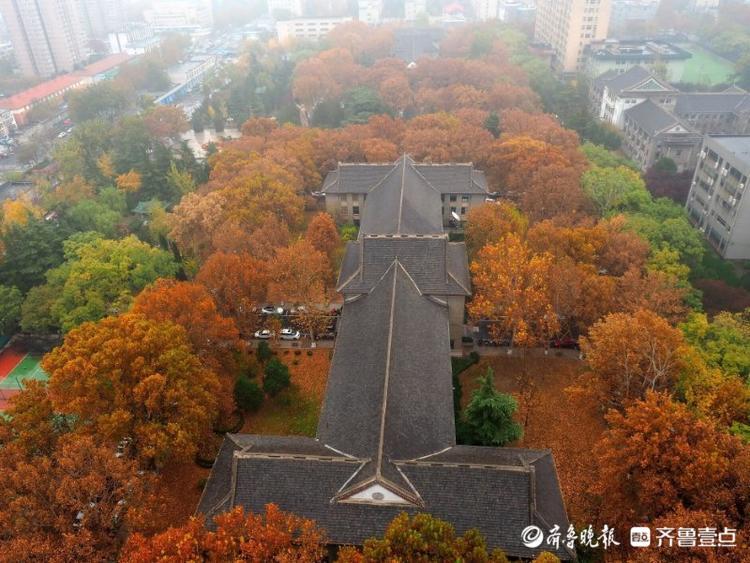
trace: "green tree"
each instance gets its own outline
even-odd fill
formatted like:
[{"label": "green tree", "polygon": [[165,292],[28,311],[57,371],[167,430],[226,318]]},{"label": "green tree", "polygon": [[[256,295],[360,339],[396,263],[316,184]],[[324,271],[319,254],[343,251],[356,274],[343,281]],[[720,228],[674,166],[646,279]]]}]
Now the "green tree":
[{"label": "green tree", "polygon": [[52,316],[65,332],[84,322],[97,320],[109,315],[125,312],[130,307],[133,297],[149,284],[162,277],[172,277],[177,272],[177,267],[170,253],[154,248],[131,235],[121,240],[104,239],[99,234],[87,232],[75,235],[65,242],[65,263],[47,273],[48,285],[55,289],[57,295],[51,308]]},{"label": "green tree", "polygon": [[704,242],[699,232],[691,226],[681,206],[666,198],[659,198],[643,206],[640,212],[627,214],[627,223],[629,228],[648,241],[654,250],[668,247],[678,252],[681,261],[693,268],[701,263],[705,252]]},{"label": "green tree", "polygon": [[90,231],[95,231],[107,237],[115,237],[117,230],[117,225],[122,216],[104,204],[96,200],[91,199],[87,199],[78,203],[69,210],[66,215],[72,228],[79,232]]},{"label": "green tree", "polygon": [[16,330],[20,319],[23,296],[21,292],[15,287],[0,285],[0,334],[8,336],[13,334]]},{"label": "green tree", "polygon": [[260,341],[258,345],[256,350],[256,354],[259,361],[264,364],[273,357],[273,354],[270,347],[268,343],[264,341]]},{"label": "green tree", "polygon": [[693,313],[680,327],[687,341],[695,347],[709,366],[716,367],[729,375],[736,375],[742,378],[750,384],[750,308],[741,313],[722,312],[715,316],[710,323],[705,313]]},{"label": "green tree", "polygon": [[264,373],[263,390],[271,396],[275,396],[290,385],[290,376],[288,367],[276,358],[272,358],[265,366]]},{"label": "green tree", "polygon": [[44,282],[46,272],[62,263],[64,258],[63,249],[63,242],[70,232],[66,225],[53,221],[46,221],[42,219],[32,219],[24,225],[12,225],[2,236],[3,258],[0,264],[0,283],[16,287],[24,293],[32,287]]},{"label": "green tree", "polygon": [[106,80],[83,89],[72,91],[68,96],[69,112],[72,119],[78,123],[95,119],[103,119],[111,122],[125,113],[132,103],[132,94],[115,82]]},{"label": "green tree", "polygon": [[469,403],[464,412],[464,427],[465,435],[464,440],[472,444],[487,446],[504,446],[521,438],[523,433],[520,424],[512,419],[518,407],[516,400],[512,396],[498,392],[495,388],[493,383],[494,375],[492,369],[488,368],[485,376],[480,379],[480,386],[472,395]]},{"label": "green tree", "polygon": [[235,383],[234,392],[235,400],[239,408],[249,412],[254,412],[258,410],[262,404],[264,397],[263,391],[257,383],[251,380],[245,375],[241,375]]},{"label": "green tree", "polygon": [[601,214],[606,216],[612,212],[628,210],[637,210],[650,202],[650,197],[640,174],[631,169],[624,166],[619,166],[615,168],[603,168],[595,166],[584,173],[582,177],[582,185],[584,190],[596,205]]},{"label": "green tree", "polygon": [[594,144],[590,142],[586,142],[579,147],[590,163],[598,167],[611,168],[616,168],[620,166],[624,166],[637,171],[638,167],[634,162],[602,146]]},{"label": "green tree", "polygon": [[30,288],[22,305],[21,310],[20,326],[23,331],[35,333],[51,333],[59,330],[59,324],[52,312],[52,308],[58,296],[58,289],[47,284]]}]

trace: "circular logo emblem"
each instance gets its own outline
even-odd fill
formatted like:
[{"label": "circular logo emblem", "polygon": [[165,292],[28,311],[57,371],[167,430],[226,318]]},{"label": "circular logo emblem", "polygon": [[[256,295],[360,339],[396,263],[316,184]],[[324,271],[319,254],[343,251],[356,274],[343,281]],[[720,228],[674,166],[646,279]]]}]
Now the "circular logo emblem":
[{"label": "circular logo emblem", "polygon": [[523,529],[521,536],[522,542],[526,547],[530,548],[534,548],[539,547],[542,543],[544,539],[544,535],[542,530],[537,526],[533,525],[529,525]]}]

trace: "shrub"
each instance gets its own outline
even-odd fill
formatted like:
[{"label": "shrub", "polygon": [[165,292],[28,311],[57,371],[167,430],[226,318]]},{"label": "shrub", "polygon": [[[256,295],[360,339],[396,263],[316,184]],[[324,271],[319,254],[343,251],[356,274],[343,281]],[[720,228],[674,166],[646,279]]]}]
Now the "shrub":
[{"label": "shrub", "polygon": [[258,345],[256,352],[257,358],[262,364],[266,362],[271,358],[273,354],[268,343],[265,341],[261,341]]},{"label": "shrub", "polygon": [[307,356],[310,356],[310,358],[313,354],[312,350],[308,350],[307,352]]},{"label": "shrub", "polygon": [[263,401],[264,397],[263,391],[258,384],[243,375],[238,378],[235,384],[234,394],[237,405],[242,409],[246,411],[253,412],[257,411],[260,407]]},{"label": "shrub", "polygon": [[294,353],[295,356],[297,356],[301,355],[301,350],[295,350]]},{"label": "shrub", "polygon": [[281,391],[290,386],[290,376],[288,367],[274,357],[268,363],[265,368],[265,376],[263,384],[263,390],[271,396],[275,396]]}]

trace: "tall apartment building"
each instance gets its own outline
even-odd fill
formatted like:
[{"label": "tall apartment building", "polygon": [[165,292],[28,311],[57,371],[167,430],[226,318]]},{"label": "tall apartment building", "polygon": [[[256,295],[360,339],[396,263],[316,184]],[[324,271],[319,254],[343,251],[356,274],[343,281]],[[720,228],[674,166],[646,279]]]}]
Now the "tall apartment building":
[{"label": "tall apartment building", "polygon": [[686,206],[689,217],[694,226],[702,231],[709,242],[724,258],[745,260],[750,259],[750,203],[743,195],[747,187],[750,174],[750,136],[737,136],[707,135],[705,137]]},{"label": "tall apartment building", "polygon": [[555,70],[562,73],[571,74],[583,70],[585,61],[584,48],[593,41],[602,40],[607,37],[611,10],[611,0],[538,0],[536,5],[535,40],[550,45],[554,52],[552,63]]},{"label": "tall apartment building", "polygon": [[126,20],[123,0],[82,0],[82,4],[84,20],[89,37],[101,39],[106,38],[109,33],[118,32],[123,28]]},{"label": "tall apartment building", "polygon": [[472,2],[475,18],[482,21],[494,19],[498,19],[499,11],[499,4],[498,0],[473,0]]},{"label": "tall apartment building", "polygon": [[0,0],[0,10],[7,25],[17,62],[23,74],[47,77],[63,72],[67,72],[84,63],[89,54],[87,43],[88,35],[83,6],[80,0]]}]

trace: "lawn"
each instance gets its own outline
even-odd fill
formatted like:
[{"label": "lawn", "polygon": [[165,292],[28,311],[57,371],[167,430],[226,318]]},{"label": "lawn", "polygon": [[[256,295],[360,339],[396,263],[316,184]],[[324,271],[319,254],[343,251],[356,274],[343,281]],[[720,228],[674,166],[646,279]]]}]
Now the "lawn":
[{"label": "lawn", "polygon": [[281,435],[297,435],[314,436],[325,391],[330,363],[331,349],[319,349],[310,351],[311,355],[304,349],[296,356],[294,350],[277,350],[278,357],[290,368],[291,387],[275,398],[267,398],[258,412],[246,416],[245,423],[242,429],[243,433]]},{"label": "lawn", "polygon": [[[516,446],[531,448],[549,448],[553,452],[569,517],[578,524],[584,524],[588,514],[587,506],[586,483],[596,470],[591,453],[595,451],[595,446],[605,427],[604,419],[595,406],[566,391],[575,381],[584,366],[579,360],[559,357],[531,357],[527,358],[495,356],[482,358],[479,363],[461,374],[462,402],[464,407],[478,385],[477,380],[491,365],[495,374],[495,385],[502,392],[512,394],[519,402],[518,420],[524,427],[524,436]],[[531,392],[522,392],[522,372],[530,373]]]},{"label": "lawn", "polygon": [[687,44],[679,46],[692,54],[692,57],[686,61],[682,75],[674,81],[679,82],[701,84],[709,86],[717,84],[729,82],[731,77],[735,72],[733,63],[732,62],[701,47],[695,44]]}]

